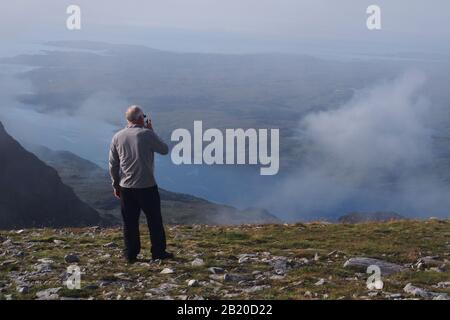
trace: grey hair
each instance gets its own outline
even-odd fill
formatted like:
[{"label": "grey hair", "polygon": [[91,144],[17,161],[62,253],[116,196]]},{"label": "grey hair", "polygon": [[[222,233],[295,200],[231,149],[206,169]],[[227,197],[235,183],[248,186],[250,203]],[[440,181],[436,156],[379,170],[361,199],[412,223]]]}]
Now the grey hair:
[{"label": "grey hair", "polygon": [[139,120],[140,118],[144,116],[144,114],[141,107],[137,105],[131,105],[127,110],[125,116],[126,114],[126,119],[130,122],[134,122]]}]

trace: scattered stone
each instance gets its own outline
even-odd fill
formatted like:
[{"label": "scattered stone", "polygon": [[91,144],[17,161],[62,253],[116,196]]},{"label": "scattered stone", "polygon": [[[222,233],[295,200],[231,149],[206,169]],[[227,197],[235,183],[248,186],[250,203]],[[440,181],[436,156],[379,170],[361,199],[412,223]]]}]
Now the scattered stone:
[{"label": "scattered stone", "polygon": [[313,285],[317,286],[321,286],[325,284],[325,279],[322,278],[320,279]]},{"label": "scattered stone", "polygon": [[238,274],[228,274],[228,273],[223,275],[223,281],[226,282],[233,282],[248,281],[253,279],[251,276]]},{"label": "scattered stone", "polygon": [[13,244],[12,240],[10,239],[8,239],[2,242],[2,244],[3,246],[8,247],[12,246]]},{"label": "scattered stone", "polygon": [[199,282],[197,280],[193,279],[186,281],[188,282],[188,286],[191,287],[195,287],[199,286]]},{"label": "scattered stone", "polygon": [[100,287],[105,287],[110,285],[114,282],[112,281],[100,281],[99,286]]},{"label": "scattered stone", "polygon": [[103,245],[105,248],[115,248],[119,247],[119,245],[113,242],[110,242]]},{"label": "scattered stone", "polygon": [[17,263],[16,262],[16,260],[7,260],[3,261],[0,265],[1,266],[3,267]]},{"label": "scattered stone", "polygon": [[274,271],[275,274],[279,275],[283,275],[291,268],[291,264],[286,257],[277,257],[270,261],[269,260],[269,264],[273,267]]},{"label": "scattered stone", "polygon": [[40,259],[38,259],[38,262],[45,264],[54,264],[54,261],[50,259],[44,258]]},{"label": "scattered stone", "polygon": [[25,230],[23,229],[19,229],[21,230],[17,230],[16,233],[16,234],[20,234],[19,235],[25,232]]},{"label": "scattered stone", "polygon": [[124,281],[132,281],[131,277],[128,274],[124,273],[120,272],[122,273],[115,273],[114,276],[117,280],[118,279]]},{"label": "scattered stone", "polygon": [[393,293],[395,294],[390,294],[386,295],[387,298],[394,299],[399,299],[403,297],[401,293]]},{"label": "scattered stone", "polygon": [[427,299],[431,299],[431,298],[439,300],[449,300],[450,298],[448,295],[449,294],[433,292],[424,290],[424,289],[414,286],[410,283],[408,283],[404,288],[404,292],[414,296],[423,298]]},{"label": "scattered stone", "polygon": [[369,298],[370,297],[374,297],[382,295],[381,294],[381,292],[377,291],[372,291],[368,293]]},{"label": "scattered stone", "polygon": [[204,260],[200,258],[195,258],[197,259],[194,259],[191,263],[192,266],[197,267],[204,266],[205,264]]},{"label": "scattered stone", "polygon": [[34,265],[34,269],[38,272],[41,273],[46,273],[51,272],[53,268],[51,263],[40,263],[42,264],[38,264]]},{"label": "scattered stone", "polygon": [[246,293],[252,293],[264,290],[270,288],[270,286],[268,285],[258,285],[256,286],[251,286],[253,287],[243,289],[242,291]]},{"label": "scattered stone", "polygon": [[443,289],[450,288],[450,282],[446,282],[448,281],[444,282],[440,282],[436,285],[432,287],[439,288]]},{"label": "scattered stone", "polygon": [[209,270],[209,271],[214,274],[221,274],[225,273],[225,270],[223,268],[217,267],[211,267],[207,269]]},{"label": "scattered stone", "polygon": [[50,288],[45,290],[39,291],[36,294],[37,299],[40,300],[54,300],[59,299],[59,295],[57,294],[61,288],[62,287],[57,287],[59,288]]},{"label": "scattered stone", "polygon": [[25,285],[21,285],[23,286],[18,286],[16,289],[18,293],[22,294],[26,294],[29,293],[30,289],[30,287]]},{"label": "scattered stone", "polygon": [[78,263],[80,260],[78,256],[79,255],[73,254],[75,253],[71,253],[67,255],[66,255],[64,259],[66,261],[64,262],[71,263]]},{"label": "scattered stone", "polygon": [[239,255],[238,256],[238,263],[243,263],[248,262],[253,260],[257,260],[257,255],[255,254],[241,254]]},{"label": "scattered stone", "polygon": [[222,274],[223,275],[219,274],[211,274],[213,275],[209,275],[209,278],[215,281],[224,281],[224,275]]},{"label": "scattered stone", "polygon": [[415,264],[414,263],[414,268],[418,269],[419,270],[423,270],[429,268],[433,270],[438,272],[445,271],[446,267],[446,265],[444,261],[438,260],[439,257],[435,256],[428,256],[420,258],[419,258]]},{"label": "scattered stone", "polygon": [[269,279],[272,280],[281,280],[285,278],[285,275],[278,275],[277,274],[270,276]]},{"label": "scattered stone", "polygon": [[440,293],[442,294],[438,294],[438,295],[433,297],[433,300],[450,300],[450,296],[449,298],[448,294],[444,293]]},{"label": "scattered stone", "polygon": [[165,268],[159,273],[164,274],[173,274],[175,272],[174,269],[170,268]]},{"label": "scattered stone", "polygon": [[24,258],[27,254],[27,253],[23,251],[21,251],[17,252],[14,256],[20,258]]},{"label": "scattered stone", "polygon": [[178,285],[169,283],[163,283],[157,288],[153,288],[149,290],[151,294],[157,295],[160,296],[166,295],[168,292],[179,287]]},{"label": "scattered stone", "polygon": [[351,258],[344,263],[344,268],[352,268],[361,271],[366,272],[367,268],[372,265],[376,265],[380,268],[382,275],[389,275],[394,273],[406,271],[407,269],[400,265],[392,263],[377,259],[362,257],[354,257],[356,258]]}]

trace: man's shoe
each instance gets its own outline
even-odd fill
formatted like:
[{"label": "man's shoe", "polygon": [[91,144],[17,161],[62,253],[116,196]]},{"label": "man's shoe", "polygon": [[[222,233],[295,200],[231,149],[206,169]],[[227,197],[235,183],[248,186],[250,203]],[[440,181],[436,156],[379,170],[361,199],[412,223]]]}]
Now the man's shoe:
[{"label": "man's shoe", "polygon": [[172,259],[174,258],[174,254],[169,252],[165,252],[161,255],[155,256],[154,255],[153,260],[157,260]]},{"label": "man's shoe", "polygon": [[126,262],[129,264],[133,264],[137,262],[137,258],[126,258]]}]

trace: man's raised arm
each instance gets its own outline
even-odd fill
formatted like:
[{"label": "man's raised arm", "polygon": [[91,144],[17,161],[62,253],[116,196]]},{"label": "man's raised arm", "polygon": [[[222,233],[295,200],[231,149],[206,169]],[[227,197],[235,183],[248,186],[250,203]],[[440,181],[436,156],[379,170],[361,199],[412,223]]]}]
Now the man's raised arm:
[{"label": "man's raised arm", "polygon": [[168,154],[169,150],[169,148],[167,144],[152,130],[154,129],[149,128],[149,139],[152,150],[162,155],[164,155]]}]

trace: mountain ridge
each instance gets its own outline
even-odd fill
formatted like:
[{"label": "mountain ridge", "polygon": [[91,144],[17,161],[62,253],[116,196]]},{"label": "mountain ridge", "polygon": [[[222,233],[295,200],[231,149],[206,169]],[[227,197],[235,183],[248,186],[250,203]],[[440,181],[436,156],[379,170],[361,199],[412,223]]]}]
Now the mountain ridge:
[{"label": "mountain ridge", "polygon": [[[108,172],[94,163],[68,151],[55,151],[43,146],[29,145],[28,149],[35,154],[43,161],[57,170],[65,183],[73,188],[80,198],[97,210],[111,218],[115,217],[116,224],[120,222],[120,203],[113,195]],[[208,224],[212,225],[219,224],[264,223],[277,223],[282,222],[277,218],[266,210],[257,208],[238,209],[232,206],[214,203],[202,198],[182,193],[172,192],[159,187],[161,198],[163,219],[168,224]]]},{"label": "mountain ridge", "polygon": [[36,156],[22,147],[20,143],[7,133],[4,126],[0,121],[0,174],[1,178],[0,183],[0,228],[17,228],[50,226],[57,227],[70,227],[103,224],[104,222],[96,211],[78,198],[71,188],[63,183],[56,170],[43,162]]}]

